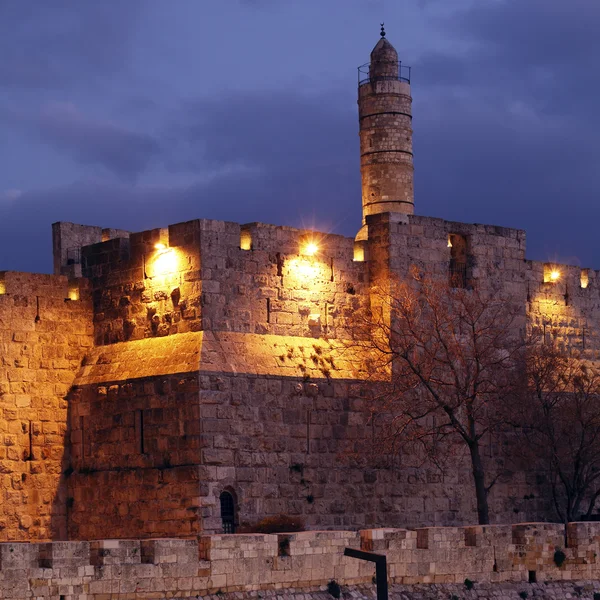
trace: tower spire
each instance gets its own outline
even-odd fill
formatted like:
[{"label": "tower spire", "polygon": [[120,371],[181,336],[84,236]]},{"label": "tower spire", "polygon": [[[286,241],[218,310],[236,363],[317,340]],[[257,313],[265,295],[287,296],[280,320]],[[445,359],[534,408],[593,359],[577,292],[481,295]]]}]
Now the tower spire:
[{"label": "tower spire", "polygon": [[386,34],[384,24],[382,21],[381,26],[381,30],[380,34],[382,38],[385,38]]}]

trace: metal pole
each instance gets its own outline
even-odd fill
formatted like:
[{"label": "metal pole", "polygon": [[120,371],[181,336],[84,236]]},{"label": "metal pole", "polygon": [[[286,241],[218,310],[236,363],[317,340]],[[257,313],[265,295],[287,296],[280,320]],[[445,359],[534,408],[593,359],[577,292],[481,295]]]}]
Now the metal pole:
[{"label": "metal pole", "polygon": [[388,600],[388,587],[387,572],[386,557],[382,555],[382,560],[378,560],[376,563],[376,574],[377,596],[377,600]]}]

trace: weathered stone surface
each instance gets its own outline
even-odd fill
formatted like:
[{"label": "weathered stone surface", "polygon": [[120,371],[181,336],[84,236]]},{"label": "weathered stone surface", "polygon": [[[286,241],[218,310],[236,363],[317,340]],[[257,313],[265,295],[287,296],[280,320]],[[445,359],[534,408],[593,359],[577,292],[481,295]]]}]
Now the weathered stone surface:
[{"label": "weathered stone surface", "polygon": [[[391,598],[486,598],[525,598],[524,593],[532,597],[555,599],[578,597],[590,599],[599,588],[600,560],[590,549],[598,550],[596,524],[572,524],[578,531],[577,543],[565,550],[567,559],[559,569],[547,553],[554,550],[556,524],[532,523],[513,526],[511,540],[501,536],[473,538],[472,533],[460,528],[429,528],[427,533],[433,547],[421,549],[417,534],[406,530],[316,531],[274,535],[253,534],[203,536],[199,539],[107,540],[91,542],[66,542],[39,544],[0,544],[0,595],[5,599],[52,598],[63,595],[71,600],[103,599],[110,595],[121,598],[175,597],[252,598],[260,597],[321,598],[328,585],[339,584],[344,598],[373,598],[375,591],[373,584],[374,564],[344,556],[345,548],[360,548],[386,555]],[[495,561],[495,556],[510,556],[507,562]],[[584,538],[584,530],[590,531],[592,538]],[[527,583],[533,575],[537,583]]]}]

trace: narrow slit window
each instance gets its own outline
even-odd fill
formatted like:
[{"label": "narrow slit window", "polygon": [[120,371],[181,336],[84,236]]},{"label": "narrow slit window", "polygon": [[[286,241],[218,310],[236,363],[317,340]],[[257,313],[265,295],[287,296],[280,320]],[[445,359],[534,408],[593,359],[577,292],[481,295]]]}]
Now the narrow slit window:
[{"label": "narrow slit window", "polygon": [[448,237],[447,245],[450,253],[449,270],[449,282],[451,287],[456,288],[466,288],[468,282],[467,273],[468,251],[467,240],[464,235],[450,233]]},{"label": "narrow slit window", "polygon": [[138,449],[141,454],[145,454],[145,446],[144,423],[144,410],[136,410],[136,433],[138,444]]}]

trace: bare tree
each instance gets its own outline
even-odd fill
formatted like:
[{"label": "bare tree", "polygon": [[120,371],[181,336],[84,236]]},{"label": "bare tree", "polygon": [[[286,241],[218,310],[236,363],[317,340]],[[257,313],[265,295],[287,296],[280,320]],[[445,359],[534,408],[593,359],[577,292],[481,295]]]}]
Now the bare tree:
[{"label": "bare tree", "polygon": [[508,299],[474,289],[457,289],[431,280],[414,272],[408,281],[392,283],[390,288],[374,294],[370,311],[362,315],[362,344],[380,356],[379,373],[387,369],[388,381],[384,393],[378,394],[373,405],[375,413],[379,414],[381,451],[388,455],[400,452],[418,452],[423,459],[441,465],[451,459],[457,451],[467,450],[473,476],[479,523],[489,523],[488,495],[501,471],[490,473],[482,449],[483,444],[506,424],[507,418],[505,407],[512,395],[514,382],[522,361],[524,313],[516,308]]},{"label": "bare tree", "polygon": [[552,344],[546,344],[533,341],[528,343],[526,363],[526,387],[520,407],[521,443],[540,470],[549,474],[554,506],[561,521],[568,522],[582,517],[589,518],[593,512],[600,493],[600,373],[596,367],[583,361],[576,355],[566,353]]}]

